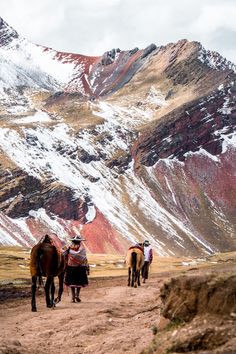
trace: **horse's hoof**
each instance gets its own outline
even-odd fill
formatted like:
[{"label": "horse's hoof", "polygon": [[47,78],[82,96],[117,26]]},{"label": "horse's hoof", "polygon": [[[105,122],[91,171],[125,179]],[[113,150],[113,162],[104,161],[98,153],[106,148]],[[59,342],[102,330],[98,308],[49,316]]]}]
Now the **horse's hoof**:
[{"label": "horse's hoof", "polygon": [[32,308],[31,312],[32,311],[33,312],[37,312],[37,309],[36,308]]},{"label": "horse's hoof", "polygon": [[137,285],[135,283],[134,288],[137,288]]}]

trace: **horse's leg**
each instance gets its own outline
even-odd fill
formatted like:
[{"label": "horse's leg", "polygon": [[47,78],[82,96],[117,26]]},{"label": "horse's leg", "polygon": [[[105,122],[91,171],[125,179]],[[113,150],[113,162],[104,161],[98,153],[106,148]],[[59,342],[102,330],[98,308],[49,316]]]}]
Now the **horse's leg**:
[{"label": "horse's leg", "polygon": [[55,304],[61,301],[61,297],[63,292],[63,287],[64,283],[63,285],[64,279],[64,272],[62,273],[59,275],[58,274],[59,284],[58,295],[56,299],[55,300]]},{"label": "horse's leg", "polygon": [[32,294],[31,305],[31,309],[34,313],[35,312],[37,311],[36,304],[36,290],[37,276],[32,276],[32,283],[31,290]]},{"label": "horse's leg", "polygon": [[53,277],[51,284],[51,298],[50,302],[53,308],[54,307],[55,307],[54,299],[55,291],[55,286],[54,279]]},{"label": "horse's leg", "polygon": [[48,276],[46,280],[45,289],[46,305],[47,307],[51,308],[52,306],[50,299],[50,294],[49,294],[51,286],[51,285],[53,278],[52,276]]},{"label": "horse's leg", "polygon": [[140,283],[140,270],[138,270],[137,273],[137,278],[138,286],[142,285]]},{"label": "horse's leg", "polygon": [[138,272],[138,271],[137,269],[134,273],[134,287],[137,288]]},{"label": "horse's leg", "polygon": [[128,271],[128,286],[130,286],[131,274],[131,269],[129,266]]},{"label": "horse's leg", "polygon": [[132,287],[135,287],[135,273],[136,273],[135,269],[132,269],[132,273],[131,284]]},{"label": "horse's leg", "polygon": [[137,254],[134,250],[131,254],[132,274],[131,285],[133,288],[136,284],[135,285],[136,281],[136,277],[137,263]]}]

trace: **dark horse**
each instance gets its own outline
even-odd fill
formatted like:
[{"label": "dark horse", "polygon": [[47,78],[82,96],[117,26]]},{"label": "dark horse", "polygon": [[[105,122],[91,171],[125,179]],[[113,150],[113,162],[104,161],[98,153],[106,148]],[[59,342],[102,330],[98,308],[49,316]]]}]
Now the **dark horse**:
[{"label": "dark horse", "polygon": [[130,247],[127,253],[126,259],[126,263],[128,267],[128,286],[137,287],[137,285],[140,286],[140,272],[144,263],[144,256],[143,249],[142,247],[137,245],[138,246],[134,246]]},{"label": "dark horse", "polygon": [[[60,302],[63,291],[63,286],[65,263],[64,256],[61,254],[59,244],[61,247],[61,243],[57,236],[51,236],[45,235],[43,239],[37,244],[32,248],[30,258],[30,269],[32,280],[32,299],[31,303],[32,307],[32,311],[37,312],[36,303],[36,291],[37,279],[39,280],[39,284],[42,285],[42,277],[46,277],[46,282],[44,287],[45,291],[46,300],[46,304],[48,308],[54,307],[56,303]],[[54,277],[58,276],[59,280],[59,284],[58,297],[54,300],[55,288]]]}]

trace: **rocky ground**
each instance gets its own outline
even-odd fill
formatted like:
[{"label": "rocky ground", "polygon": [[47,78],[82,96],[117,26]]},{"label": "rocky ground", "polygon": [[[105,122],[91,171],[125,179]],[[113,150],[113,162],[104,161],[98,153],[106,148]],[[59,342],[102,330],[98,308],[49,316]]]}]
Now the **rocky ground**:
[{"label": "rocky ground", "polygon": [[117,354],[126,353],[134,354],[143,353],[177,353],[232,354],[236,352],[236,295],[236,253],[223,255],[218,255],[207,260],[193,260],[180,269],[175,260],[171,263],[166,264],[164,272],[162,267],[151,274],[149,281],[138,289],[128,288],[126,284],[126,276],[90,277],[90,286],[81,292],[82,303],[71,303],[66,288],[62,301],[54,310],[46,308],[42,289],[37,297],[38,305],[38,312],[33,314],[30,310],[30,287],[26,283],[23,288],[1,282],[0,323],[0,353],[11,354],[66,353],[70,354],[95,353],[113,353]]}]

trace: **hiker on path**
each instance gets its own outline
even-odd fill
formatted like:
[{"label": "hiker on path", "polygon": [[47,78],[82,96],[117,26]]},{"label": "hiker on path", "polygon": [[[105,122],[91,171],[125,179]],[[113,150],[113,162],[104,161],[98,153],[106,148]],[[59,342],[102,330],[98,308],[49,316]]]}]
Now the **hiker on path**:
[{"label": "hiker on path", "polygon": [[153,258],[153,252],[149,241],[147,240],[145,240],[143,245],[144,247],[144,264],[142,268],[142,275],[143,283],[145,283],[148,278],[149,272],[149,268],[152,262]]},{"label": "hiker on path", "polygon": [[89,274],[89,266],[87,258],[86,251],[81,241],[86,241],[81,236],[81,235],[78,235],[71,239],[70,238],[71,244],[69,247],[64,253],[66,257],[67,261],[66,271],[65,276],[65,285],[71,288],[71,298],[72,302],[81,302],[80,295],[80,291],[82,287],[88,286],[88,279],[87,275]]}]

